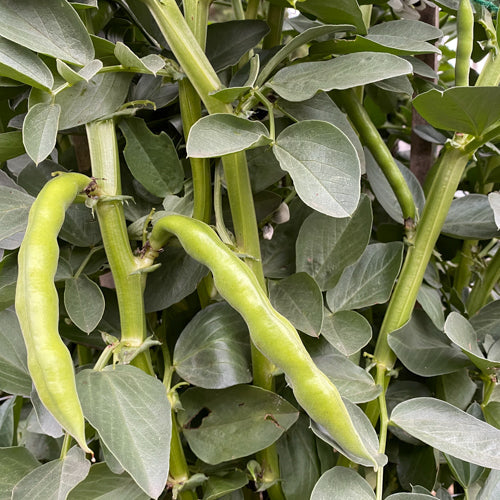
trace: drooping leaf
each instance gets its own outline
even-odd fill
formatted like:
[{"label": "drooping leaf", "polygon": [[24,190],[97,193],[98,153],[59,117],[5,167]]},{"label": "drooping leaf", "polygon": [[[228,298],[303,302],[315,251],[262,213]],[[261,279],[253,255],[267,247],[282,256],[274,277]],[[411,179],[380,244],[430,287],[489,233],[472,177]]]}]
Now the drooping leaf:
[{"label": "drooping leaf", "polygon": [[337,312],[343,310],[357,309],[385,302],[389,299],[393,286],[401,266],[403,254],[403,245],[397,241],[384,244],[380,243],[369,245],[358,261],[344,270],[336,285],[327,292],[327,302],[331,312]]},{"label": "drooping leaf", "polygon": [[33,197],[26,193],[16,189],[0,185],[0,240],[7,238],[25,230],[27,223],[29,210],[33,201]]},{"label": "drooping leaf", "polygon": [[311,336],[319,336],[322,327],[323,317],[323,300],[320,288],[314,280],[305,272],[294,274],[282,280],[269,282],[269,294],[271,302],[276,309],[288,319],[299,330]]},{"label": "drooping leaf", "polygon": [[94,58],[94,49],[88,33],[83,23],[74,9],[64,0],[45,0],[41,2],[34,0],[24,0],[20,2],[13,0],[4,0],[2,4],[2,15],[0,19],[0,35],[34,51],[52,56],[68,62],[83,66]]},{"label": "drooping leaf", "polygon": [[362,255],[369,241],[373,217],[370,200],[364,194],[360,199],[358,207],[350,217],[336,218],[317,213],[311,214],[304,222],[296,239],[296,249],[297,253],[296,264],[298,272],[305,272],[314,278],[322,290],[327,290],[335,284],[346,267],[354,263]]},{"label": "drooping leaf", "polygon": [[208,464],[215,464],[252,454],[274,443],[298,418],[298,411],[281,397],[276,394],[254,386],[238,385],[226,389],[210,390],[195,388],[189,389],[181,395],[181,402],[184,409],[178,416],[185,437],[196,456]]},{"label": "drooping leaf", "polygon": [[435,326],[429,318],[423,311],[415,310],[409,322],[399,329],[389,334],[388,341],[390,347],[406,367],[412,372],[425,377],[440,375],[454,372],[468,365],[469,361],[457,348],[452,346],[445,335],[439,330]]},{"label": "drooping leaf", "polygon": [[371,340],[372,334],[371,325],[365,317],[354,311],[341,311],[335,314],[325,314],[321,335],[336,349],[346,356],[350,356],[361,350]]},{"label": "drooping leaf", "polygon": [[[411,73],[413,68],[410,63],[401,58],[391,54],[371,52],[360,52],[342,56],[326,61],[300,63],[295,65],[284,68],[274,75],[269,82],[269,86],[285,99],[292,101],[301,101],[311,98],[320,90],[328,91],[335,89],[341,90]],[[356,71],[351,70],[356,67]]]},{"label": "drooping leaf", "polygon": [[[98,432],[100,438],[122,466],[148,495],[156,499],[163,492],[168,476],[171,426],[170,413],[170,405],[165,388],[160,381],[146,374],[138,368],[128,365],[107,366],[103,371],[83,370],[77,376],[77,386],[84,414],[91,424]],[[110,407],[114,408],[112,418],[108,415]]]},{"label": "drooping leaf", "polygon": [[8,447],[0,448],[0,463],[3,465],[0,468],[0,498],[3,500],[10,500],[13,487],[24,477],[36,468],[40,466],[40,463],[25,446]]},{"label": "drooping leaf", "polygon": [[467,462],[494,469],[500,469],[500,430],[472,416],[445,402],[432,398],[416,398],[399,404],[392,412],[390,422],[426,443],[444,452]]},{"label": "drooping leaf", "polygon": [[129,118],[126,120],[122,120],[119,125],[126,139],[126,145],[123,153],[129,168],[135,178],[151,193],[160,197],[164,197],[170,194],[179,192],[183,186],[184,172],[173,143],[169,136],[163,132],[158,135],[153,134],[141,118]]},{"label": "drooping leaf", "polygon": [[68,500],[88,500],[90,496],[97,499],[120,500],[148,500],[149,497],[139,487],[127,473],[118,475],[111,472],[105,463],[101,462],[91,466],[88,476],[71,491],[68,496]]},{"label": "drooping leaf", "polygon": [[202,309],[183,330],[175,346],[173,357],[173,365],[177,373],[184,379],[194,385],[209,389],[221,389],[235,385],[251,382],[252,378],[250,367],[250,349],[248,328],[239,314],[226,303],[220,302]]},{"label": "drooping leaf", "polygon": [[58,104],[51,104],[39,103],[30,108],[23,122],[23,141],[26,151],[33,161],[37,164],[46,159],[55,147],[61,109]]},{"label": "drooping leaf", "polygon": [[306,204],[320,212],[333,217],[348,217],[353,213],[358,205],[360,194],[360,160],[354,147],[345,134],[335,126],[327,122],[312,120],[307,120],[289,126],[280,134],[273,148],[274,153],[280,164],[281,168],[289,173],[293,180],[297,193]]},{"label": "drooping leaf", "polygon": [[72,278],[65,281],[64,300],[65,308],[71,320],[82,330],[87,333],[92,332],[96,327],[100,321],[104,312],[105,304],[104,297],[99,286],[85,275],[81,275],[77,278]]},{"label": "drooping leaf", "polygon": [[49,69],[41,59],[30,50],[9,40],[0,36],[0,75],[1,75],[49,92],[53,85],[54,81],[52,74]]},{"label": "drooping leaf", "polygon": [[84,480],[88,473],[90,468],[90,462],[86,460],[84,452],[80,448],[76,446],[69,450],[65,457],[54,461],[48,462],[34,469],[20,480],[15,486],[12,491],[12,500],[22,500],[26,499],[41,500],[65,500],[69,492],[79,483]]},{"label": "drooping leaf", "polygon": [[413,105],[420,115],[424,118],[435,128],[470,134],[479,137],[495,126],[499,125],[499,120],[497,110],[500,105],[500,87],[454,87],[443,91],[433,89],[417,96],[413,101]]},{"label": "drooping leaf", "polygon": [[10,132],[0,133],[0,163],[20,155],[24,154],[25,150],[22,140],[22,131],[14,131]]},{"label": "drooping leaf", "polygon": [[272,143],[267,128],[260,121],[251,121],[234,115],[221,113],[217,113],[202,118],[193,125],[190,130],[186,146],[187,155],[191,157],[204,158],[217,157],[236,152],[268,145]]},{"label": "drooping leaf", "polygon": [[311,500],[329,500],[335,498],[346,500],[375,500],[375,494],[369,483],[354,470],[345,467],[337,466],[324,473],[316,484],[311,495]]}]

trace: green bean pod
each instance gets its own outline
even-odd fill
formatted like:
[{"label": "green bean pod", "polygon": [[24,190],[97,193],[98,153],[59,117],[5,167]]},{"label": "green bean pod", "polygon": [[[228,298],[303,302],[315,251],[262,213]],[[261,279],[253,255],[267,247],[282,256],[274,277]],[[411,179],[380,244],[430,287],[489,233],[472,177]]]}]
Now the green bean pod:
[{"label": "green bean pod", "polygon": [[455,86],[469,86],[470,60],[473,48],[474,14],[470,0],[460,0],[459,6],[457,12],[457,44],[455,70]]},{"label": "green bean pod", "polygon": [[313,420],[325,428],[340,448],[373,464],[375,469],[383,463],[384,457],[369,452],[360,436],[336,387],[315,364],[303,344],[296,330],[289,321],[273,308],[267,296],[260,286],[253,272],[223,243],[209,226],[197,220],[179,215],[170,215],[161,219],[155,224],[149,242],[153,251],[158,251],[168,239],[171,233],[175,235],[189,255],[206,266],[212,271],[216,288],[232,307],[239,312],[247,324],[253,342],[257,349],[286,374],[298,402]]},{"label": "green bean pod", "polygon": [[64,173],[49,181],[40,192],[30,210],[26,233],[20,248],[18,259],[19,270],[16,290],[15,307],[27,349],[28,368],[41,401],[60,424],[78,443],[85,452],[92,453],[86,444],[84,428],[84,418],[76,387],[73,363],[70,353],[58,333],[59,311],[58,295],[54,283],[54,278],[58,264],[59,250],[57,238],[65,217],[65,212],[77,195],[89,185],[90,179],[84,175],[75,173]]}]

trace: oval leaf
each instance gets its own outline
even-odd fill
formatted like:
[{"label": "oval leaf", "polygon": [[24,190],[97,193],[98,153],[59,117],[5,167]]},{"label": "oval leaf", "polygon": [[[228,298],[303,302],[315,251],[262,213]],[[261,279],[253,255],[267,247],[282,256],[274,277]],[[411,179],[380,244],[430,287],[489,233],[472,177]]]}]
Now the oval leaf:
[{"label": "oval leaf", "polygon": [[273,443],[297,420],[299,413],[292,405],[276,394],[254,386],[239,385],[219,390],[207,390],[199,388],[189,389],[181,395],[181,401],[184,411],[179,413],[179,423],[183,429],[183,433],[194,453],[202,460],[210,464],[215,464],[249,455],[265,448]]},{"label": "oval leaf", "polygon": [[89,333],[94,330],[100,321],[103,315],[105,307],[104,297],[99,286],[85,275],[82,275],[65,281],[64,302],[66,310],[71,320],[84,332]]},{"label": "oval leaf", "polygon": [[37,165],[42,161],[47,158],[55,147],[61,109],[58,104],[51,104],[39,103],[30,108],[23,122],[23,143],[28,154]]},{"label": "oval leaf", "polygon": [[11,500],[11,493],[14,486],[24,477],[39,466],[40,464],[26,447],[17,446],[15,447],[5,447],[0,448],[0,463],[3,465],[0,468],[0,498],[7,500]]},{"label": "oval leaf", "polygon": [[209,389],[219,389],[250,382],[252,378],[250,367],[250,348],[248,328],[239,314],[225,302],[211,305],[203,309],[193,318],[182,332],[175,346],[173,358],[173,365],[179,375],[184,379],[194,385]]},{"label": "oval leaf", "polygon": [[290,101],[301,101],[311,98],[320,90],[328,91],[335,89],[340,90],[375,82],[389,78],[412,73],[412,67],[409,62],[397,56],[385,53],[369,52],[360,52],[342,56],[326,61],[301,63],[284,68],[274,75],[268,85],[282,97]]},{"label": "oval leaf", "polygon": [[20,3],[16,0],[3,0],[2,5],[2,16],[0,16],[0,35],[34,51],[82,66],[94,58],[94,49],[89,35],[82,21],[74,9],[64,0],[45,0],[41,2],[37,0],[24,0]]},{"label": "oval leaf", "polygon": [[29,210],[35,198],[22,191],[6,186],[0,186],[0,240],[7,238],[25,230],[27,225]]},{"label": "oval leaf", "polygon": [[280,164],[281,168],[289,173],[293,180],[297,193],[306,204],[320,212],[333,217],[348,217],[354,212],[358,204],[360,196],[360,161],[355,148],[344,133],[335,126],[327,122],[312,120],[297,123],[286,128],[279,136],[273,148],[274,153]]},{"label": "oval leaf", "polygon": [[325,472],[316,484],[311,495],[310,500],[329,500],[336,498],[346,500],[375,500],[375,495],[373,489],[366,480],[359,475],[355,470],[338,466]]},{"label": "oval leaf", "polygon": [[223,156],[224,155],[271,144],[272,140],[269,137],[269,133],[266,127],[260,121],[252,121],[229,114],[220,113],[207,116],[200,119],[191,127],[186,145],[187,155],[191,157],[206,158]]},{"label": "oval leaf", "polygon": [[448,403],[432,398],[417,398],[398,404],[392,412],[390,422],[429,445],[444,452],[467,462],[494,469],[500,469],[500,430],[462,411]]},{"label": "oval leaf", "polygon": [[[170,405],[165,388],[160,381],[146,374],[139,369],[129,365],[107,366],[103,371],[84,370],[77,375],[77,386],[84,414],[94,428],[98,431],[100,438],[122,466],[148,495],[156,499],[163,492],[168,478],[171,426]],[[109,414],[110,407],[114,408],[111,419]]]}]

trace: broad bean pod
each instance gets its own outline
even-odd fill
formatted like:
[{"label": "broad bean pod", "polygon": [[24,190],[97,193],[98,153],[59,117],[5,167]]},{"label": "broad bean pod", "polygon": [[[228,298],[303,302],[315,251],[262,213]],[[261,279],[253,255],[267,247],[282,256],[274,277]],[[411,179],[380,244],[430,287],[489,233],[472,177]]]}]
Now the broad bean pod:
[{"label": "broad bean pod", "polygon": [[473,49],[474,37],[474,14],[470,0],[460,0],[459,6],[457,12],[457,43],[455,69],[455,86],[469,86],[470,60]]},{"label": "broad bean pod", "polygon": [[54,282],[54,278],[58,264],[59,250],[57,238],[65,217],[65,211],[80,192],[88,186],[91,180],[83,174],[71,173],[63,173],[49,181],[40,192],[30,210],[26,233],[20,248],[18,259],[19,266],[15,302],[15,307],[27,349],[28,368],[40,400],[61,425],[78,443],[88,453],[93,453],[86,444],[84,428],[84,418],[81,405],[77,394],[73,363],[70,353],[58,333],[59,311],[59,301]]},{"label": "broad bean pod", "polygon": [[298,402],[313,420],[325,428],[340,448],[372,464],[376,468],[384,463],[385,457],[379,454],[373,454],[369,452],[360,436],[336,387],[315,364],[303,344],[296,330],[288,320],[273,308],[266,294],[262,289],[253,273],[218,237],[211,227],[200,221],[180,215],[169,215],[159,220],[154,226],[149,242],[153,254],[161,249],[172,233],[175,235],[189,255],[212,270],[215,285],[220,294],[233,308],[239,312],[247,324],[254,345],[271,361],[286,374]]}]

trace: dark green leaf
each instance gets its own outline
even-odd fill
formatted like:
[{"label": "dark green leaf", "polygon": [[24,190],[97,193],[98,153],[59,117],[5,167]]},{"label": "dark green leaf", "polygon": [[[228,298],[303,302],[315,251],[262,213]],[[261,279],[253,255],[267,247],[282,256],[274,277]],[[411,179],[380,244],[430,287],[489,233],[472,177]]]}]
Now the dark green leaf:
[{"label": "dark green leaf", "polygon": [[[171,426],[170,413],[170,405],[165,388],[160,381],[129,365],[109,366],[102,371],[84,370],[77,375],[77,386],[85,417],[98,432],[101,439],[122,466],[148,495],[156,499],[163,492],[168,476]],[[109,407],[113,408],[112,419],[109,414]]]},{"label": "dark green leaf", "polygon": [[[16,401],[16,397],[11,397],[9,398],[3,398],[2,397],[3,401],[0,405],[0,448],[8,447],[12,446],[13,442],[14,434],[14,404]],[[0,496],[1,498],[1,491]]]},{"label": "dark green leaf", "polygon": [[346,500],[375,500],[375,494],[372,488],[368,482],[358,474],[355,470],[344,467],[337,466],[323,474],[315,486],[310,498],[312,500],[329,500],[336,498]]},{"label": "dark green leaf", "polygon": [[489,468],[500,469],[500,430],[468,414],[445,402],[431,398],[416,398],[399,404],[391,413],[391,423],[400,427],[407,432],[433,447],[463,460]]},{"label": "dark green leaf", "polygon": [[[361,52],[342,56],[326,61],[300,63],[283,69],[274,75],[268,84],[282,97],[290,101],[301,101],[311,98],[320,90],[328,91],[334,89],[340,90],[362,85],[397,76],[409,74],[413,71],[410,63],[392,54],[369,52]],[[356,67],[356,71],[351,70]]]},{"label": "dark green leaf", "polygon": [[438,379],[436,388],[438,397],[459,408],[465,410],[469,405],[477,389],[476,383],[470,378],[469,371],[466,369],[462,369],[453,373],[442,375]]},{"label": "dark green leaf", "polygon": [[393,286],[401,266],[403,255],[403,245],[397,242],[370,244],[357,262],[345,269],[334,288],[328,290],[326,298],[329,307],[332,312],[337,312],[343,310],[357,309],[385,302],[389,299]]},{"label": "dark green leaf", "polygon": [[79,483],[84,480],[88,473],[90,468],[90,462],[86,460],[84,452],[78,447],[73,447],[64,458],[48,462],[34,469],[20,480],[13,489],[12,494],[12,500],[64,500],[72,489]]},{"label": "dark green leaf", "polygon": [[24,396],[29,396],[31,392],[32,381],[27,368],[26,350],[23,338],[15,312],[9,308],[0,312],[0,337],[2,348],[0,351],[0,390],[4,391],[10,394],[16,394]]},{"label": "dark green leaf", "polygon": [[274,153],[280,163],[281,168],[289,173],[293,180],[297,193],[306,204],[320,212],[333,217],[348,217],[353,213],[358,205],[360,194],[360,160],[354,147],[345,134],[335,126],[327,122],[312,120],[297,123],[286,128],[279,136],[273,148]]},{"label": "dark green leaf", "polygon": [[437,466],[433,448],[426,446],[415,446],[404,443],[400,443],[399,448],[397,468],[398,478],[404,489],[411,489],[411,485],[416,484],[422,485],[431,489],[433,488],[436,479],[437,471]]},{"label": "dark green leaf", "polygon": [[319,336],[322,327],[323,317],[323,300],[321,292],[315,280],[305,273],[301,272],[290,276],[282,280],[269,282],[269,295],[271,302],[276,309],[288,319],[299,330],[311,336]]},{"label": "dark green leaf", "polygon": [[254,386],[240,385],[218,390],[207,390],[199,388],[189,389],[181,395],[181,402],[184,409],[178,416],[185,437],[194,453],[202,460],[210,464],[215,464],[252,454],[273,444],[298,418],[298,410],[276,394]]},{"label": "dark green leaf", "polygon": [[101,241],[101,235],[97,219],[93,216],[92,211],[82,204],[73,204],[67,209],[64,223],[60,232],[60,237],[71,244],[82,247],[94,246]]},{"label": "dark green leaf", "polygon": [[495,340],[500,339],[500,300],[491,302],[485,306],[469,320],[476,333],[479,340],[483,342],[488,334]]},{"label": "dark green leaf", "polygon": [[25,152],[24,147],[22,140],[22,131],[15,131],[11,132],[0,133],[0,163],[20,155]]},{"label": "dark green leaf", "polygon": [[237,470],[221,476],[211,476],[208,480],[204,488],[204,492],[203,500],[215,500],[222,497],[227,494],[240,489],[248,483],[247,475],[242,471]]},{"label": "dark green leaf", "polygon": [[346,267],[354,263],[363,253],[368,243],[370,236],[373,216],[369,198],[363,195],[355,212],[348,218],[334,218],[323,214],[313,213],[302,224],[296,243],[297,255],[297,271],[305,271],[314,278],[322,290],[327,290],[335,284]]},{"label": "dark green leaf", "polygon": [[36,164],[46,159],[55,147],[61,109],[58,104],[51,104],[39,103],[30,108],[24,120],[22,133],[23,135],[23,143],[27,153]]},{"label": "dark green leaf", "polygon": [[17,253],[10,253],[0,260],[0,311],[2,311],[14,303],[15,297],[15,293],[18,270],[17,261]]},{"label": "dark green leaf", "polygon": [[226,303],[217,303],[202,309],[190,322],[182,332],[175,346],[173,357],[173,364],[178,374],[193,385],[209,389],[222,389],[233,385],[251,382],[252,378],[250,367],[250,347],[248,330],[245,323],[239,314]]},{"label": "dark green leaf", "polygon": [[[1,75],[49,92],[53,85],[54,81],[52,74],[47,66],[30,50],[0,36],[0,75]],[[0,22],[0,32],[1,30],[1,20]]]},{"label": "dark green leaf", "polygon": [[500,237],[500,231],[496,224],[493,211],[488,199],[488,196],[480,194],[470,194],[463,197],[453,200],[445,221],[442,228],[444,234],[462,239],[487,239]]},{"label": "dark green leaf", "polygon": [[140,182],[149,192],[159,197],[164,197],[170,194],[179,192],[183,186],[184,173],[173,143],[169,136],[163,132],[158,135],[153,134],[142,119],[136,118],[129,118],[126,120],[122,120],[119,125],[126,139],[126,146],[123,153],[129,168],[136,180]]},{"label": "dark green leaf", "polygon": [[414,107],[433,127],[448,130],[470,134],[479,137],[498,124],[499,120],[497,110],[500,106],[500,87],[456,87],[441,91],[434,89],[419,95],[413,101]]},{"label": "dark green leaf", "polygon": [[0,448],[0,462],[2,466],[0,469],[0,498],[3,500],[10,500],[13,487],[24,477],[36,468],[41,465],[34,457],[27,448],[19,446],[15,447],[10,447]]},{"label": "dark green leaf", "polygon": [[186,147],[187,155],[191,157],[203,158],[218,157],[224,155],[271,144],[272,142],[269,136],[269,132],[265,126],[260,121],[251,121],[234,115],[221,113],[207,116],[200,119],[191,127]]},{"label": "dark green leaf", "polygon": [[452,346],[444,334],[436,328],[430,319],[423,311],[415,310],[411,319],[401,328],[389,334],[388,341],[390,347],[406,367],[412,372],[425,377],[440,375],[454,372],[470,364],[467,358],[456,348]]}]

